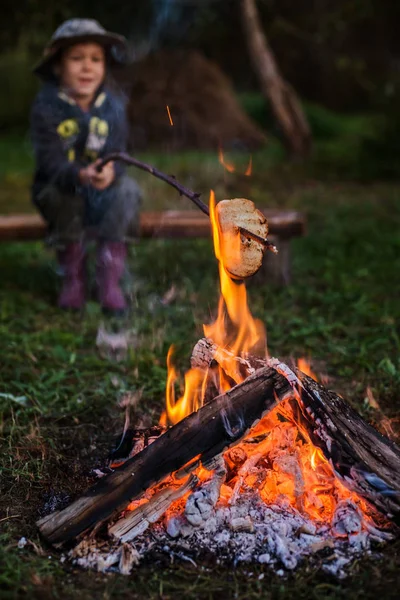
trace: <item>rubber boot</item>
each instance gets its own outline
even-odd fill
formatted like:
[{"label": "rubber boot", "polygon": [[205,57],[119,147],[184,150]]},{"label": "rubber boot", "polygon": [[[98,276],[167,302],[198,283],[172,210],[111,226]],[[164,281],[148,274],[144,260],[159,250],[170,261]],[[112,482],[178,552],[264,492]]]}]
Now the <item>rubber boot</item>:
[{"label": "rubber boot", "polygon": [[85,251],[82,243],[78,242],[71,242],[66,245],[65,249],[58,252],[58,259],[64,273],[64,279],[62,288],[58,298],[58,307],[65,309],[78,310],[84,307],[85,301],[85,266],[86,260]]},{"label": "rubber boot", "polygon": [[99,301],[104,311],[118,315],[124,313],[127,307],[126,301],[120,285],[120,281],[124,272],[127,252],[126,245],[122,242],[104,242],[98,247],[97,266],[97,281],[99,296]]}]

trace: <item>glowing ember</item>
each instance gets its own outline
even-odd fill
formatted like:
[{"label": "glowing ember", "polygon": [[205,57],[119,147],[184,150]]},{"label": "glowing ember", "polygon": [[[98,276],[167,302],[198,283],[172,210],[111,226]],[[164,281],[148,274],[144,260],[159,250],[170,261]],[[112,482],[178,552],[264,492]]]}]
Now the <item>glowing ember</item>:
[{"label": "glowing ember", "polygon": [[169,119],[170,125],[172,126],[174,125],[170,110],[169,105],[166,105],[166,108]]},{"label": "glowing ember", "polygon": [[[191,462],[185,476],[177,473],[150,489],[140,498],[130,503],[120,519],[108,529],[113,541],[111,549],[104,549],[104,540],[99,547],[84,539],[69,555],[75,564],[106,571],[112,567],[127,575],[140,559],[153,551],[179,557],[183,546],[188,549],[181,558],[194,562],[200,552],[214,553],[220,561],[268,564],[282,576],[282,566],[287,570],[294,570],[307,555],[312,560],[315,554],[321,568],[320,550],[326,551],[322,560],[322,569],[342,579],[346,574],[346,567],[362,553],[371,553],[371,541],[386,541],[392,538],[391,532],[378,529],[365,502],[345,489],[320,451],[310,443],[290,420],[282,420],[283,413],[290,418],[290,403],[284,402],[260,421],[242,441],[203,467],[197,455]],[[171,386],[175,370],[170,364]]]},{"label": "glowing ember", "polygon": [[252,156],[250,156],[249,162],[245,172],[244,175],[249,177],[250,176],[252,175]]}]

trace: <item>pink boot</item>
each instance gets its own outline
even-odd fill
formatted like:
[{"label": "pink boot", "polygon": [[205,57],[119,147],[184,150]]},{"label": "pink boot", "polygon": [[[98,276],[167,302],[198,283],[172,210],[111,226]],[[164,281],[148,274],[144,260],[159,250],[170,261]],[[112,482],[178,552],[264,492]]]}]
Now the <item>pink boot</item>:
[{"label": "pink boot", "polygon": [[65,249],[58,253],[59,262],[64,272],[64,282],[58,300],[58,304],[59,308],[77,310],[83,308],[85,301],[85,251],[83,245],[79,242],[72,242],[66,245]]},{"label": "pink boot", "polygon": [[99,293],[99,302],[104,310],[115,313],[122,313],[127,309],[127,304],[124,296],[119,284],[124,272],[127,252],[125,243],[120,242],[104,242],[99,246],[97,260],[97,281]]}]

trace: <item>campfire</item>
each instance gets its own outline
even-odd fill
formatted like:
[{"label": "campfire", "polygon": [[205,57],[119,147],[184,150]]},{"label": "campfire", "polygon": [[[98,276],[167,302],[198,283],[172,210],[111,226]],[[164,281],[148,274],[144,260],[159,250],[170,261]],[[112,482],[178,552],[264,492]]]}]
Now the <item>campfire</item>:
[{"label": "campfire", "polygon": [[[193,562],[211,554],[216,562],[267,564],[281,574],[298,566],[305,558],[322,561],[323,569],[340,577],[355,556],[373,551],[374,543],[390,540],[395,534],[400,511],[400,448],[369,425],[342,398],[320,384],[305,362],[296,367],[268,357],[265,328],[249,311],[244,279],[260,266],[264,249],[256,239],[267,239],[268,225],[249,200],[223,201],[216,205],[212,194],[210,208],[215,253],[219,264],[221,294],[216,322],[204,326],[204,337],[196,344],[191,357],[191,368],[184,377],[184,389],[179,392],[179,376],[173,362],[173,348],[167,358],[166,406],[158,426],[144,432],[126,428],[119,447],[125,448],[123,457],[116,451],[111,463],[112,473],[103,477],[81,497],[66,508],[42,518],[38,523],[42,536],[54,546],[67,548],[69,559],[83,566],[129,573],[142,558],[163,555]],[[254,238],[245,237],[241,229],[254,234]]]}]

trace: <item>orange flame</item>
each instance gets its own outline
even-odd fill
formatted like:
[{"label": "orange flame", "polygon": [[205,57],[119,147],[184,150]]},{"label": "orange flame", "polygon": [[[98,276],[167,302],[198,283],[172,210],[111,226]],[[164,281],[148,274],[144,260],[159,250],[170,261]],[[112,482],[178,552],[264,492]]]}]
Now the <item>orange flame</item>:
[{"label": "orange flame", "polygon": [[[215,203],[215,196],[213,190],[210,195],[210,217],[212,225],[215,254],[219,262],[219,271],[221,292],[217,318],[214,323],[203,326],[205,335],[221,347],[229,347],[235,356],[247,352],[261,350],[266,355],[266,335],[264,326],[262,322],[253,318],[247,304],[247,294],[245,284],[240,281],[233,281],[229,275],[224,265],[224,254],[229,247],[230,254],[234,251],[240,253],[241,242],[240,234],[222,237],[220,231]],[[178,375],[172,361],[173,347],[171,346],[167,358],[166,411],[161,415],[160,424],[175,424],[202,405],[207,381],[207,373],[199,369],[190,369],[184,377],[185,385],[184,394],[176,400],[175,386],[178,379]],[[218,379],[219,392],[225,392],[230,389],[232,383],[221,368]],[[234,364],[231,372],[237,374],[236,382],[241,381]]]},{"label": "orange flame", "polygon": [[167,360],[167,365],[168,373],[166,389],[166,410],[161,417],[160,424],[167,424],[165,423],[175,424],[191,413],[197,410],[202,406],[205,392],[206,373],[199,369],[191,369],[187,371],[184,377],[184,394],[176,400],[175,385],[178,380],[178,374],[172,362],[174,348],[172,345],[168,351]]},{"label": "orange flame", "polygon": [[262,322],[253,318],[248,307],[246,286],[242,281],[233,281],[224,265],[224,255],[228,248],[230,253],[240,253],[241,247],[240,233],[222,238],[217,215],[214,191],[210,195],[210,217],[212,226],[215,254],[219,264],[219,272],[221,291],[217,319],[213,324],[203,326],[205,335],[214,341],[218,346],[225,347],[229,346],[235,356],[239,355],[240,353],[254,351],[255,347],[262,347],[264,354],[266,350],[266,335],[264,326]]},{"label": "orange flame", "polygon": [[[307,432],[299,424],[295,425],[288,420],[283,423],[278,415],[291,411],[290,406],[280,405],[259,422],[252,430],[253,437],[264,435],[264,440],[253,447],[244,441],[242,452],[245,460],[255,459],[253,468],[263,456],[267,456],[272,468],[259,470],[247,469],[237,477],[232,487],[226,486],[219,500],[226,503],[240,492],[241,487],[258,489],[261,499],[268,504],[279,503],[283,497],[295,508],[318,522],[330,523],[338,503],[346,499],[352,500],[368,517],[368,506],[364,501],[344,487],[320,448],[314,446]],[[254,349],[266,351],[266,334],[263,324],[252,316],[247,303],[247,294],[244,282],[232,280],[225,266],[225,256],[237,253],[240,260],[241,245],[240,234],[222,234],[218,218],[218,208],[215,203],[215,194],[210,192],[210,218],[212,226],[215,255],[218,261],[221,292],[217,318],[213,323],[203,326],[205,335],[222,348],[229,348],[233,357],[249,352],[254,353]],[[163,417],[164,421],[174,424],[201,406],[204,400],[209,375],[198,369],[192,369],[185,374],[185,391],[177,400],[175,387],[178,380],[178,374],[172,363],[173,347],[170,347],[167,359],[168,371],[166,409]],[[231,386],[233,376],[238,384],[242,380],[234,359],[232,365],[227,365],[229,358],[224,361],[224,371],[220,366],[219,373],[209,371],[221,393],[227,391]],[[308,360],[302,358],[297,361],[299,369],[317,381]],[[208,478],[208,473],[201,467],[197,467],[196,472],[202,481]],[[235,449],[241,449],[240,443]]]},{"label": "orange flame", "polygon": [[219,147],[218,155],[220,164],[229,172],[232,173],[236,170],[233,164],[225,159],[224,156],[223,151],[221,147]]},{"label": "orange flame", "polygon": [[252,155],[250,155],[250,157],[248,165],[244,174],[246,176],[251,176],[252,174]]},{"label": "orange flame", "polygon": [[[236,172],[236,168],[232,162],[228,161],[224,155],[223,150],[221,146],[219,146],[218,155],[219,160],[220,164],[224,167],[226,171],[232,173]],[[249,161],[245,171],[244,170],[244,175],[248,177],[252,175],[252,155],[250,155]]]},{"label": "orange flame", "polygon": [[170,110],[169,105],[166,105],[166,108],[170,123],[171,126],[175,125],[174,124],[171,114]]},{"label": "orange flame", "polygon": [[318,378],[311,368],[311,364],[309,360],[303,357],[297,360],[297,365],[300,371],[307,375],[316,381],[318,381]]},{"label": "orange flame", "polygon": [[[236,472],[236,476],[222,486],[219,501],[223,504],[229,504],[242,490],[257,489],[260,497],[266,504],[290,503],[295,509],[308,516],[318,523],[331,524],[338,504],[344,500],[349,500],[361,510],[367,522],[370,510],[366,502],[345,488],[321,449],[313,444],[306,429],[299,422],[295,425],[290,418],[291,407],[289,403],[283,402],[252,428],[253,441],[258,437],[261,441],[250,444],[244,440],[235,447],[237,460],[231,454],[232,448],[225,453],[226,460]],[[241,245],[240,234],[223,234],[218,220],[218,208],[215,203],[215,194],[210,192],[210,217],[212,226],[215,255],[218,260],[221,292],[217,318],[213,323],[203,326],[205,335],[221,348],[230,348],[233,358],[262,348],[266,354],[266,332],[261,322],[253,318],[248,307],[246,288],[242,281],[232,280],[225,266],[225,256],[237,253],[240,260]],[[162,417],[163,423],[175,424],[203,404],[207,385],[211,378],[221,393],[230,389],[233,377],[238,384],[242,378],[234,358],[230,366],[228,357],[224,358],[224,369],[210,369],[209,373],[196,369],[189,370],[184,377],[185,385],[184,393],[176,399],[176,386],[179,376],[172,362],[173,349],[172,345],[167,356],[168,374],[166,396],[166,410]],[[308,360],[302,358],[298,360],[299,370],[317,380]],[[211,473],[199,464],[194,471],[201,481],[206,481]],[[260,469],[255,468],[260,461],[264,461]],[[282,422],[281,415],[290,417]]]},{"label": "orange flame", "polygon": [[325,459],[320,449],[316,447],[315,447],[312,453],[310,461],[311,467],[315,472],[316,469],[318,464],[318,460],[321,462],[325,461]]}]

